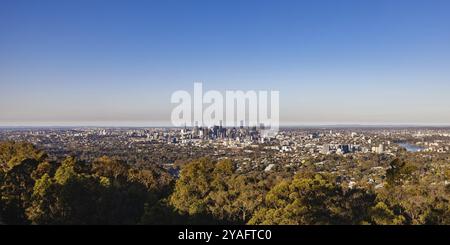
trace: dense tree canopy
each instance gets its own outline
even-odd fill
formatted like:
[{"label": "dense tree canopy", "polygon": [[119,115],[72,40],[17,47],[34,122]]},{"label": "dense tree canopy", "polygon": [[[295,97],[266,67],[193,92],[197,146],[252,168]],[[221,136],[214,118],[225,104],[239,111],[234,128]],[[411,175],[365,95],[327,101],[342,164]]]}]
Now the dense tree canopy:
[{"label": "dense tree canopy", "polygon": [[115,158],[101,157],[91,162],[80,161],[76,158],[69,156],[60,161],[50,161],[45,153],[26,143],[0,142],[0,221],[7,224],[297,224],[366,224],[381,225],[404,224],[450,224],[450,188],[431,189],[424,185],[416,184],[421,180],[416,177],[420,167],[403,159],[394,159],[386,172],[386,187],[379,190],[368,188],[350,188],[340,185],[336,176],[311,171],[307,164],[304,170],[292,177],[288,175],[247,172],[240,171],[230,159],[214,160],[206,158],[197,159],[183,165],[177,179],[161,168],[131,166]]},{"label": "dense tree canopy", "polygon": [[251,216],[251,215],[262,202],[261,187],[256,179],[238,174],[231,160],[222,160],[216,163],[206,158],[202,158],[186,165],[181,172],[180,178],[178,179],[173,193],[170,198],[170,204],[174,206],[176,210],[183,214],[187,214],[193,216],[202,216],[213,217],[217,222],[226,223],[245,223]]},{"label": "dense tree canopy", "polygon": [[10,224],[138,224],[143,216],[145,207],[157,204],[159,199],[165,197],[172,180],[168,174],[156,169],[135,169],[125,164],[106,157],[99,158],[93,164],[78,161],[70,156],[60,163],[54,162],[45,162],[45,154],[38,152],[30,145],[18,144],[9,142],[1,145],[1,149],[6,149],[6,153],[2,151],[2,155],[1,194],[1,215],[3,222]]},{"label": "dense tree canopy", "polygon": [[250,224],[333,224],[365,224],[370,222],[369,210],[374,205],[375,195],[359,189],[345,191],[322,175],[318,174],[310,174],[310,176],[300,175],[295,176],[293,180],[289,181],[284,181],[277,185],[268,192],[265,198],[265,207],[258,210],[250,221]]}]

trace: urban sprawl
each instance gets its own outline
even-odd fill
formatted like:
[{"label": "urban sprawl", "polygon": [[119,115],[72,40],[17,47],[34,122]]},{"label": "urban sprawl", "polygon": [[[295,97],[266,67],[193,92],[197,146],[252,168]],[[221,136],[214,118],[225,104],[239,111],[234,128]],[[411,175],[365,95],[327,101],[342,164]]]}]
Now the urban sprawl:
[{"label": "urban sprawl", "polygon": [[175,177],[184,163],[203,157],[212,158],[216,160],[231,159],[236,163],[238,171],[245,173],[252,172],[293,174],[304,169],[328,173],[336,176],[340,183],[347,188],[360,186],[378,189],[383,188],[386,171],[391,160],[401,157],[413,160],[427,170],[419,172],[421,180],[433,185],[446,186],[450,183],[438,174],[448,170],[448,162],[450,150],[450,128],[428,127],[413,127],[409,128],[391,127],[310,127],[282,128],[274,137],[264,137],[261,133],[265,126],[261,125],[257,127],[248,127],[244,126],[229,128],[220,126],[181,128],[104,128],[100,127],[62,128],[0,128],[0,141],[29,142],[44,150],[55,158],[63,159],[69,155],[88,161],[103,156],[115,157],[133,165],[140,166],[151,164],[168,169]]}]

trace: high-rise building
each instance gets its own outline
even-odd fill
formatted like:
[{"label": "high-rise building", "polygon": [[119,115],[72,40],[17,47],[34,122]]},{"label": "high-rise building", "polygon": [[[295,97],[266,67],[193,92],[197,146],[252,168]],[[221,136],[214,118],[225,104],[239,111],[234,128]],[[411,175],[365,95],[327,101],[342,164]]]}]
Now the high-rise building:
[{"label": "high-rise building", "polygon": [[380,144],[378,148],[378,154],[383,154],[385,150],[384,144]]},{"label": "high-rise building", "polygon": [[198,120],[197,122],[196,120],[195,125],[193,132],[193,136],[196,137],[200,134],[199,133]]}]

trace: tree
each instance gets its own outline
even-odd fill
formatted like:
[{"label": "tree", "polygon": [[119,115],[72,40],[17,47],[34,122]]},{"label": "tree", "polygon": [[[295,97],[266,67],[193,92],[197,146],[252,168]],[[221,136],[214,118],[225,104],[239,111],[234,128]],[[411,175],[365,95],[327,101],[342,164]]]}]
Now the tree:
[{"label": "tree", "polygon": [[450,202],[448,199],[442,198],[436,198],[433,203],[429,208],[425,216],[425,224],[430,225],[450,225]]},{"label": "tree", "polygon": [[206,214],[207,212],[208,201],[207,199],[212,187],[211,186],[213,179],[214,163],[206,158],[201,158],[188,164],[181,170],[180,177],[177,181],[175,187],[173,194],[170,197],[170,204],[178,211],[182,214],[187,214],[192,216]]},{"label": "tree", "polygon": [[193,217],[192,222],[201,222],[199,223],[211,222],[227,224],[242,224],[246,223],[253,212],[262,201],[262,196],[258,189],[254,179],[239,175],[235,173],[236,169],[231,160],[226,159],[215,163],[205,158],[190,162],[182,170],[179,178],[176,183],[174,192],[170,197],[170,204],[182,215],[188,215]]},{"label": "tree", "polygon": [[162,210],[161,198],[166,197],[172,180],[169,174],[158,168],[139,169],[133,168],[122,162],[105,157],[100,158],[92,164],[88,162],[80,161],[73,157],[68,157],[61,163],[45,161],[45,153],[37,150],[30,144],[7,142],[9,143],[0,143],[0,202],[0,218],[2,223],[13,224],[136,224],[142,221],[145,206],[150,210]]},{"label": "tree", "polygon": [[33,159],[39,162],[43,161],[48,156],[45,152],[38,150],[31,144],[22,142],[21,143],[11,142],[0,142],[0,166],[6,169],[11,168],[27,159]]},{"label": "tree", "polygon": [[320,174],[308,174],[304,175],[296,175],[292,181],[284,180],[270,190],[265,197],[265,206],[257,211],[250,220],[248,224],[287,224],[304,225],[327,224],[360,224],[369,222],[368,218],[365,214],[373,204],[374,200],[374,195],[361,190],[351,190],[346,192],[339,186],[330,181],[328,177]]},{"label": "tree", "polygon": [[417,168],[411,164],[407,164],[406,162],[396,158],[390,164],[390,166],[388,170],[387,168],[386,175],[386,180],[387,182],[389,187],[393,187],[401,185],[405,180],[407,180],[411,179],[412,175],[413,172],[417,170]]},{"label": "tree", "polygon": [[95,160],[92,165],[92,171],[97,174],[97,175],[116,179],[120,178],[124,178],[126,179],[128,174],[129,166],[124,163],[119,161],[116,159],[112,159],[106,156],[104,156]]},{"label": "tree", "polygon": [[42,162],[40,163],[39,163],[35,170],[32,172],[31,176],[35,181],[39,179],[44,175],[46,174],[49,176],[54,176],[56,170],[59,166],[57,163],[53,162]]},{"label": "tree", "polygon": [[135,224],[139,222],[144,213],[144,204],[153,205],[158,201],[156,193],[143,184],[127,180],[126,171],[120,171],[124,169],[123,167],[115,168],[116,164],[109,160],[103,158],[104,164],[96,166],[96,173],[102,173],[110,177],[88,174],[85,168],[86,164],[78,161],[72,157],[66,158],[58,169],[57,169],[53,178],[46,173],[38,180],[34,186],[32,205],[27,210],[28,217],[34,224]]},{"label": "tree", "polygon": [[4,174],[1,187],[0,186],[1,201],[0,212],[4,222],[8,224],[28,224],[29,222],[26,217],[25,210],[30,203],[34,184],[34,180],[31,176],[33,172],[39,164],[35,159],[27,159],[13,166]]},{"label": "tree", "polygon": [[36,182],[33,188],[33,200],[30,206],[27,210],[28,219],[36,224],[90,224],[101,223],[98,215],[98,200],[101,196],[104,190],[97,178],[85,174],[81,174],[76,171],[78,162],[73,157],[66,158],[56,171],[54,178],[52,178],[46,173]]},{"label": "tree", "polygon": [[32,223],[37,224],[51,224],[54,218],[53,213],[55,213],[56,209],[55,205],[58,201],[53,198],[52,192],[55,188],[55,183],[53,179],[49,176],[50,175],[46,173],[39,178],[41,179],[37,179],[33,188],[32,202],[26,211],[27,217]]},{"label": "tree", "polygon": [[406,220],[404,216],[397,214],[383,202],[378,202],[375,206],[370,209],[370,212],[372,224],[379,225],[396,225],[405,224]]},{"label": "tree", "polygon": [[232,203],[232,210],[230,213],[230,219],[236,222],[241,223],[247,223],[255,211],[263,202],[263,197],[265,189],[262,183],[258,182],[256,179],[242,175],[238,175],[229,180],[230,189],[235,191],[237,193],[235,198]]}]

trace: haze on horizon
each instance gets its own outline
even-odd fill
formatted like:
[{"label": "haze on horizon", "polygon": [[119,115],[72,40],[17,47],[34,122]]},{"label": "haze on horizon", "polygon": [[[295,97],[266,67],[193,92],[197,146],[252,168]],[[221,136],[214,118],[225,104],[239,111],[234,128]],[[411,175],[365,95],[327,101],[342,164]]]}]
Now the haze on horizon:
[{"label": "haze on horizon", "polygon": [[86,0],[68,1],[46,0],[39,1],[3,0],[0,7],[0,115],[0,125],[16,126],[33,125],[62,125],[148,126],[169,124],[172,107],[170,96],[175,90],[192,90],[194,81],[202,81],[206,90],[224,90],[229,89],[252,90],[271,89],[280,91],[280,111],[281,125],[388,124],[450,125],[450,17],[450,1],[440,0],[359,1],[355,0],[287,1],[164,1]]}]

